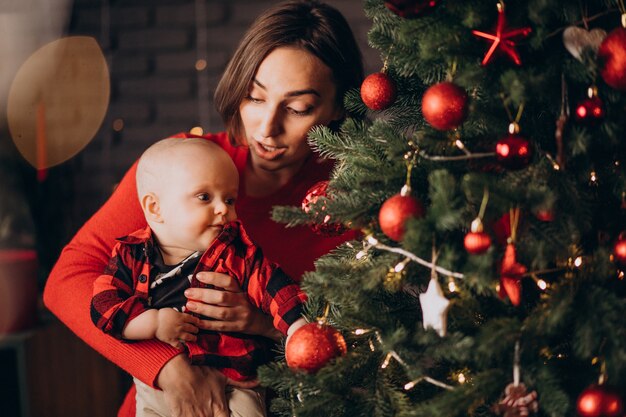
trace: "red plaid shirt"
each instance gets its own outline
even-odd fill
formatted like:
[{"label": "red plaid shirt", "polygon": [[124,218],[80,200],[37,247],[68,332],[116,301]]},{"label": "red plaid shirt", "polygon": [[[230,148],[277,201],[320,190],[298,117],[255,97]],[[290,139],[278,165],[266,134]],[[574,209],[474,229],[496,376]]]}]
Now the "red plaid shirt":
[{"label": "red plaid shirt", "polygon": [[[283,272],[281,268],[265,259],[260,248],[251,241],[238,220],[226,225],[223,230],[200,259],[190,286],[195,287],[204,286],[194,276],[199,271],[213,271],[227,274],[235,278],[252,303],[274,319],[274,326],[284,334],[292,323],[301,317],[303,305],[307,298],[295,282]],[[91,309],[91,319],[97,327],[114,337],[121,338],[122,331],[127,322],[150,308],[149,294],[151,271],[150,255],[155,249],[150,228],[145,228],[120,239],[114,248],[112,257],[104,273],[95,281]],[[218,332],[201,330],[197,342],[186,344],[192,363],[217,368],[231,379],[240,381],[254,379],[258,366],[272,360],[271,349],[273,343],[265,337],[228,332]]]}]

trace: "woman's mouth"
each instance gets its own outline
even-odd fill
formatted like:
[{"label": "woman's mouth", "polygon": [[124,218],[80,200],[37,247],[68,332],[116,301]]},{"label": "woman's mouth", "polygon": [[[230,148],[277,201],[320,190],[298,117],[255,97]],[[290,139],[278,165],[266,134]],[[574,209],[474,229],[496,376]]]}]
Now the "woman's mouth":
[{"label": "woman's mouth", "polygon": [[279,157],[285,153],[287,149],[286,147],[278,147],[264,144],[258,141],[254,141],[256,154],[263,159],[267,160],[271,160],[275,159]]}]

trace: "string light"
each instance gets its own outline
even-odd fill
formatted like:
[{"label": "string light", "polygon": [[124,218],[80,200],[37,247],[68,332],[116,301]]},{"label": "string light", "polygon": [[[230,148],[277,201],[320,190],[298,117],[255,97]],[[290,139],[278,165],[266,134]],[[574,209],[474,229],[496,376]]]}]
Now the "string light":
[{"label": "string light", "polygon": [[404,385],[404,389],[407,390],[407,391],[412,389],[419,381],[420,380],[413,380],[415,381],[408,382],[408,383]]},{"label": "string light", "polygon": [[392,353],[391,352],[387,354],[381,366],[382,370],[383,369],[387,368],[389,364],[392,357]]},{"label": "string light", "polygon": [[451,276],[448,283],[448,288],[451,293],[453,293],[457,291],[457,288],[454,280]]},{"label": "string light", "polygon": [[375,347],[373,342],[370,338],[369,340],[369,346],[371,351],[373,352],[375,351]]},{"label": "string light", "polygon": [[546,289],[548,285],[547,284],[543,279],[540,279],[536,281],[537,285],[541,290],[545,290]]},{"label": "string light", "polygon": [[410,261],[410,259],[409,258],[405,258],[404,260],[400,262],[394,267],[394,271],[397,273],[402,272],[406,266]]},{"label": "string light", "polygon": [[597,182],[597,175],[595,171],[596,170],[592,170],[590,174],[590,181],[593,185],[594,184]]},{"label": "string light", "polygon": [[356,259],[359,260],[360,260],[366,256],[366,252],[362,250],[360,251],[356,254]]},{"label": "string light", "polygon": [[574,261],[574,265],[578,268],[582,265],[583,261],[582,257],[580,256],[578,256]]},{"label": "string light", "polygon": [[457,379],[460,384],[464,384],[466,382],[466,378],[464,374],[461,372],[460,374],[459,372]]},{"label": "string light", "polygon": [[373,236],[371,235],[366,238],[367,242],[371,244],[372,245],[376,245],[378,244],[378,240]]}]

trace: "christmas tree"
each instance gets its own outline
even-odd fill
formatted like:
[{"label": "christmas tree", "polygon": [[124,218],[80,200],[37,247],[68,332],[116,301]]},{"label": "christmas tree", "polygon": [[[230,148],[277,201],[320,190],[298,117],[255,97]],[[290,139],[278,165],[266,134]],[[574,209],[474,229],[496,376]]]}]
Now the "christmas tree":
[{"label": "christmas tree", "polygon": [[544,416],[622,417],[625,413],[626,359],[626,232],[626,11],[623,0],[446,0],[392,1],[366,0],[365,13],[373,21],[368,40],[380,53],[385,66],[344,98],[352,117],[346,120],[338,133],[322,126],[311,133],[309,142],[321,155],[337,160],[332,179],[311,190],[301,207],[276,207],[273,218],[293,226],[307,224],[320,233],[341,234],[347,227],[360,231],[359,239],[347,242],[316,262],[316,270],[305,275],[302,286],[309,296],[306,313],[311,323],[294,334],[284,361],[260,369],[261,381],[280,392],[272,407],[280,415],[297,416]]}]

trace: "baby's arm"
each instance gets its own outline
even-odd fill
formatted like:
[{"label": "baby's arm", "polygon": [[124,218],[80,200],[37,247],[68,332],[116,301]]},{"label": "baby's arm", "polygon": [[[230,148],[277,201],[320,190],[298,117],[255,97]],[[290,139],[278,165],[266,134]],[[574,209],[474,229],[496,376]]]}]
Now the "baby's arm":
[{"label": "baby's arm", "polygon": [[199,319],[189,314],[179,312],[172,308],[164,308],[160,309],[149,309],[129,321],[123,330],[122,337],[129,340],[146,340],[155,338],[171,345],[176,348],[182,348],[182,342],[195,342],[197,338]]}]

